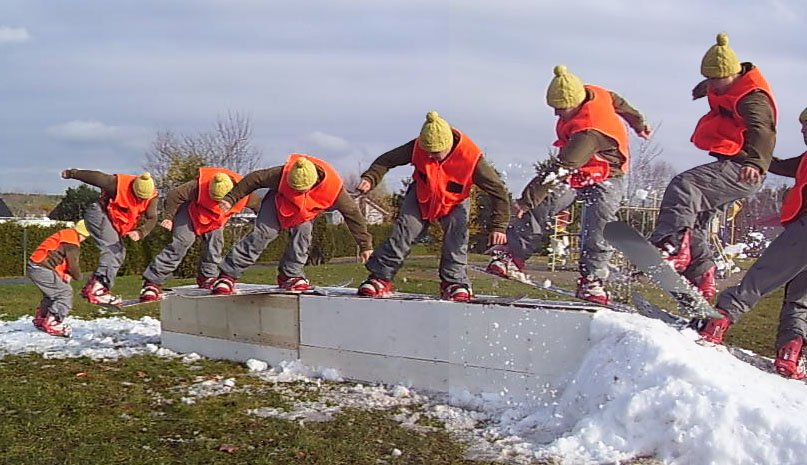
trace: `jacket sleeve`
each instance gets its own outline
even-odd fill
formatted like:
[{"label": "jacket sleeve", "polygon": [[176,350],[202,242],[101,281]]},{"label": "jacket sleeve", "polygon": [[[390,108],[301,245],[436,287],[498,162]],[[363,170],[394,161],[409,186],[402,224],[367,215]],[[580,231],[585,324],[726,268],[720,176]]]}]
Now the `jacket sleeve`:
[{"label": "jacket sleeve", "polygon": [[510,213],[510,203],[509,194],[501,178],[495,170],[487,161],[484,157],[480,157],[473,175],[473,182],[491,197],[491,203],[492,215],[490,228],[490,232],[505,232],[508,225]]},{"label": "jacket sleeve", "polygon": [[744,165],[756,166],[764,175],[767,171],[771,161],[776,139],[776,131],[772,105],[766,94],[757,90],[745,96],[737,104],[738,112],[746,124],[745,141],[742,149],[745,153]]},{"label": "jacket sleeve", "polygon": [[75,179],[85,183],[99,188],[113,198],[117,192],[117,177],[113,175],[107,174],[100,171],[91,170],[69,169],[68,172],[68,179]]},{"label": "jacket sleeve", "polygon": [[641,113],[626,100],[615,92],[610,92],[612,99],[615,112],[628,123],[635,133],[639,133],[647,129],[645,118]]},{"label": "jacket sleeve", "polygon": [[150,202],[143,216],[143,222],[136,230],[140,233],[141,239],[147,236],[153,229],[156,226],[158,217],[158,208],[159,198],[155,197]]},{"label": "jacket sleeve", "polygon": [[361,173],[361,178],[368,180],[371,184],[371,189],[376,187],[381,181],[389,169],[400,166],[412,163],[412,155],[415,145],[416,138],[409,142],[385,153],[378,157],[365,172]]},{"label": "jacket sleeve", "polygon": [[67,265],[67,273],[75,280],[80,280],[82,277],[79,260],[80,260],[80,251],[79,247],[73,244],[64,244],[64,250],[65,258]]},{"label": "jacket sleeve", "polygon": [[282,175],[283,165],[270,168],[254,171],[245,176],[237,183],[233,187],[229,193],[223,198],[233,205],[245,196],[250,194],[257,189],[266,188],[277,190]]},{"label": "jacket sleeve", "polygon": [[343,187],[341,190],[333,207],[341,213],[349,230],[357,243],[361,251],[373,250],[372,237],[368,232],[365,219],[360,211],[356,202]]},{"label": "jacket sleeve", "polygon": [[246,207],[252,210],[256,214],[260,212],[261,205],[263,199],[257,194],[253,192],[253,193],[249,195],[249,198],[247,202]]},{"label": "jacket sleeve", "polygon": [[[558,153],[558,166],[571,170],[579,168],[586,164],[594,154],[601,150],[606,149],[602,145],[600,140],[599,133],[593,130],[584,130],[573,134],[564,148]],[[613,146],[617,145],[614,141]]]},{"label": "jacket sleeve", "polygon": [[197,180],[193,180],[185,183],[169,191],[165,198],[163,215],[164,219],[173,220],[181,205],[196,197],[198,194]]},{"label": "jacket sleeve", "polygon": [[800,163],[804,155],[799,156],[782,160],[775,157],[773,158],[769,167],[769,172],[778,175],[788,177],[795,178]]}]

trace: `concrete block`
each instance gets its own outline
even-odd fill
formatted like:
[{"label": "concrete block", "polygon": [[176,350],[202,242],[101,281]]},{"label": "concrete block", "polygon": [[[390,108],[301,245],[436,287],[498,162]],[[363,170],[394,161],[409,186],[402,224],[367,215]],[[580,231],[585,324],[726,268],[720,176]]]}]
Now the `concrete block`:
[{"label": "concrete block", "polygon": [[299,359],[299,355],[297,350],[288,349],[228,340],[168,331],[163,331],[161,335],[161,343],[164,348],[180,353],[195,353],[212,359],[231,360],[241,362],[251,359],[263,360],[271,365],[277,365],[282,361]]}]

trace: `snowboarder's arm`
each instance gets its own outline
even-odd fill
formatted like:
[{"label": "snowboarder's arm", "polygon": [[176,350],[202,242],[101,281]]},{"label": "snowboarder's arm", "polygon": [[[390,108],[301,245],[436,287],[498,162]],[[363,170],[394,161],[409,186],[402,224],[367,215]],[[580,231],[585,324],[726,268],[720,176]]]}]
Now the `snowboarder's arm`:
[{"label": "snowboarder's arm", "polygon": [[157,224],[158,210],[158,197],[154,197],[150,202],[143,216],[144,222],[136,229],[140,234],[140,238],[142,239],[150,233]]},{"label": "snowboarder's arm", "polygon": [[79,246],[65,243],[66,244],[61,244],[67,266],[67,272],[73,280],[81,280],[82,276],[79,263],[80,253]]},{"label": "snowboarder's arm", "polygon": [[480,157],[473,175],[473,182],[491,197],[491,206],[492,212],[490,230],[489,232],[505,232],[508,225],[510,213],[510,202],[508,192],[501,178],[492,166],[488,163],[484,157]]},{"label": "snowboarder's arm", "polygon": [[168,220],[174,221],[173,220],[178,210],[183,203],[195,198],[198,194],[197,181],[193,180],[185,183],[169,191],[165,199],[163,217]]},{"label": "snowboarder's arm", "polygon": [[773,158],[769,167],[769,172],[777,175],[795,178],[798,167],[804,155],[799,156],[782,160],[775,157]]},{"label": "snowboarder's arm", "polygon": [[376,159],[366,171],[361,174],[361,178],[371,183],[371,189],[377,186],[381,181],[389,169],[400,166],[412,163],[412,155],[415,145],[416,139],[413,140],[407,143],[389,151],[383,154]]},{"label": "snowboarder's arm", "polygon": [[65,171],[65,179],[75,179],[99,188],[106,193],[112,198],[116,195],[117,189],[117,177],[100,171],[75,169],[69,169]]},{"label": "snowboarder's arm", "polygon": [[768,96],[764,92],[757,91],[749,93],[737,103],[738,112],[743,119],[747,128],[744,134],[744,144],[740,156],[744,151],[745,157],[742,164],[754,166],[759,169],[761,174],[766,174],[771,161],[776,138],[776,132],[773,108]]},{"label": "snowboarder's arm", "polygon": [[262,202],[263,199],[256,193],[251,193],[245,207],[251,209],[255,214],[259,213]]},{"label": "snowboarder's arm", "polygon": [[365,218],[360,211],[356,202],[343,187],[340,192],[333,206],[337,210],[341,213],[349,230],[354,238],[359,247],[361,252],[373,249],[372,237],[367,229]]},{"label": "snowboarder's arm", "polygon": [[264,188],[268,188],[273,190],[277,190],[282,176],[283,166],[278,166],[270,168],[254,171],[243,177],[239,182],[235,184],[230,192],[222,199],[228,201],[231,205],[235,205],[240,199],[258,189]]},{"label": "snowboarder's arm", "polygon": [[616,113],[628,123],[634,132],[638,134],[649,129],[646,123],[644,116],[626,100],[615,92],[610,92],[613,102],[613,106]]}]

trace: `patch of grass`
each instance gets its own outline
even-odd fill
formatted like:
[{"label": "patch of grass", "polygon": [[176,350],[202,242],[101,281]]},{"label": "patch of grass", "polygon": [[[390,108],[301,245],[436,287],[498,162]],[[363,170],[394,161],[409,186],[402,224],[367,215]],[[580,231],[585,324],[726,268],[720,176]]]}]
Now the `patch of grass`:
[{"label": "patch of grass", "polygon": [[[165,464],[377,464],[379,460],[390,460],[393,449],[403,451],[394,463],[415,464],[480,464],[463,459],[463,447],[453,441],[443,432],[423,434],[404,428],[388,418],[386,412],[349,410],[324,423],[303,423],[248,415],[247,410],[262,407],[287,408],[290,400],[270,389],[260,388],[259,381],[239,365],[227,362],[202,361],[191,366],[174,359],[139,356],[112,362],[100,362],[87,359],[48,360],[37,356],[13,356],[0,360],[0,448],[3,452],[0,463],[51,464],[110,464],[114,463]],[[227,394],[196,399],[192,405],[181,401],[189,386],[201,379],[216,379],[234,377],[236,389]]]}]

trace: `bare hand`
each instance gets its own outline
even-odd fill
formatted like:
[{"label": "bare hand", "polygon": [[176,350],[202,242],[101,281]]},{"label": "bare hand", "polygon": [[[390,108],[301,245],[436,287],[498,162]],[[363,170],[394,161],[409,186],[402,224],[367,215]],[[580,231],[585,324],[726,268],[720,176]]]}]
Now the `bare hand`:
[{"label": "bare hand", "polygon": [[61,173],[61,178],[65,179],[69,179],[70,173],[71,170],[67,169],[69,170],[63,170]]},{"label": "bare hand", "polygon": [[760,169],[754,166],[747,165],[742,167],[740,172],[738,176],[738,181],[750,184],[757,184],[761,182],[762,175]]},{"label": "bare hand", "polygon": [[140,232],[135,230],[136,231],[131,231],[127,233],[126,234],[125,236],[130,238],[131,240],[135,241],[139,241],[142,237]]},{"label": "bare hand", "polygon": [[63,279],[64,282],[68,284],[70,283],[72,279],[70,275],[65,275]]},{"label": "bare hand", "polygon": [[367,262],[373,253],[372,249],[368,250],[367,250],[360,252],[359,257],[362,263],[367,263]]},{"label": "bare hand", "polygon": [[488,240],[488,246],[503,245],[507,243],[507,237],[505,233],[499,232],[490,232]]},{"label": "bare hand", "polygon": [[652,136],[653,132],[653,129],[648,126],[646,126],[644,130],[640,132],[637,133],[637,136],[645,140],[649,140]]},{"label": "bare hand", "polygon": [[229,201],[225,200],[221,200],[219,203],[220,210],[224,213],[228,212],[232,207],[232,205]]},{"label": "bare hand", "polygon": [[368,179],[362,178],[360,182],[356,188],[359,192],[363,194],[369,191],[372,187],[371,183]]},{"label": "bare hand", "polygon": [[169,219],[164,219],[160,224],[163,228],[170,231],[171,230],[172,230],[173,225],[173,221]]}]

